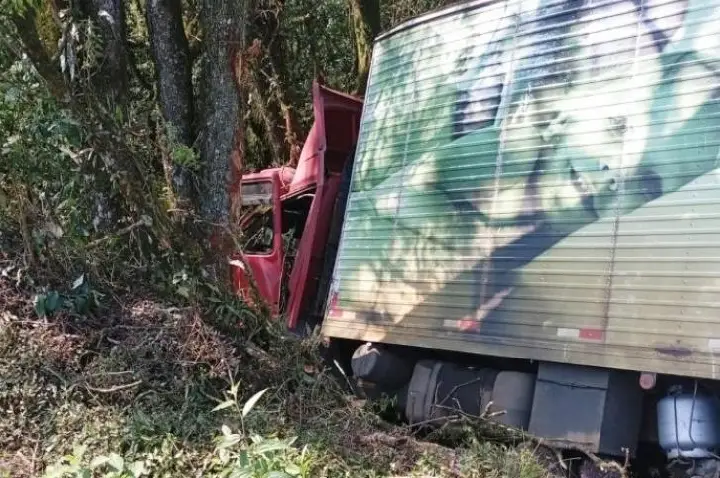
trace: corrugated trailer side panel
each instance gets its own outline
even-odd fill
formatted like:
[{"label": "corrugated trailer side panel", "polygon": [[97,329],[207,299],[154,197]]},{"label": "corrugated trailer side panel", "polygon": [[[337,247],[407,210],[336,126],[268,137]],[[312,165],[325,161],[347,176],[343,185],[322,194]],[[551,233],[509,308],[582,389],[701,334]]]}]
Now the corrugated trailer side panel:
[{"label": "corrugated trailer side panel", "polygon": [[716,355],[720,347],[720,0],[507,1],[465,3],[415,20],[383,36],[376,43],[347,210],[324,330],[330,336],[503,356],[716,378]]}]

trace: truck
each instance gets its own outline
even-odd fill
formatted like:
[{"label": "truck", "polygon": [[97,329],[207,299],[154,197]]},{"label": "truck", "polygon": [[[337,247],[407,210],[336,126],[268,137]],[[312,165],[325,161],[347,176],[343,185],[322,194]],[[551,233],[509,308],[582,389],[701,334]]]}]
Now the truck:
[{"label": "truck", "polygon": [[660,455],[672,476],[710,478],[720,471],[720,0],[476,0],[457,3],[410,20],[380,35],[375,41],[367,91],[363,100],[313,84],[314,122],[296,168],[274,168],[242,177],[243,230],[250,239],[234,269],[235,287],[249,300],[262,300],[292,328],[318,327],[331,340],[354,345],[349,365],[360,389],[370,396],[385,393],[396,396],[407,422],[427,424],[454,416],[489,416],[501,425],[520,430],[565,453],[641,459]]}]

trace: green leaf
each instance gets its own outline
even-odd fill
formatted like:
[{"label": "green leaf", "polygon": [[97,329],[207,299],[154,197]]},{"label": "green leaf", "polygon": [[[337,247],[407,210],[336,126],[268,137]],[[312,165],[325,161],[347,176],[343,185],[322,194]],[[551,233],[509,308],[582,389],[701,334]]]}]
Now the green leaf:
[{"label": "green leaf", "polygon": [[229,394],[234,397],[238,397],[237,396],[239,389],[240,384],[238,383],[233,383],[229,391]]},{"label": "green leaf", "polygon": [[107,456],[103,455],[99,455],[92,459],[89,466],[92,469],[94,469],[104,465],[108,463],[109,459]]},{"label": "green leaf", "polygon": [[42,294],[37,294],[34,299],[34,309],[38,317],[42,318],[46,317],[47,313],[46,306],[46,296]]},{"label": "green leaf", "polygon": [[232,432],[230,428],[226,425],[222,425],[221,430],[223,434],[218,443],[216,447],[220,450],[228,448],[233,446],[241,441],[242,437],[240,434],[236,434]]},{"label": "green leaf", "polygon": [[142,476],[147,474],[148,472],[143,461],[135,461],[128,466],[128,470],[134,478],[138,478]]},{"label": "green leaf", "polygon": [[240,442],[242,438],[240,434],[229,434],[231,435],[226,435],[222,437],[222,438],[217,445],[217,448],[221,450],[232,447]]},{"label": "green leaf", "polygon": [[117,471],[123,471],[125,465],[124,460],[121,456],[116,453],[111,453],[108,457],[108,464]]},{"label": "green leaf", "polygon": [[116,106],[115,111],[115,119],[118,123],[122,123],[124,120],[124,115],[122,109],[121,110],[120,106]]},{"label": "green leaf", "polygon": [[267,476],[269,478],[293,478],[288,474],[284,472],[278,471],[272,471],[274,472],[270,472]]},{"label": "green leaf", "polygon": [[21,137],[19,134],[15,134],[8,137],[6,141],[3,145],[3,147],[8,147],[13,145],[19,141],[20,141]]},{"label": "green leaf", "polygon": [[184,166],[187,168],[191,169],[195,168],[198,164],[197,155],[194,150],[186,146],[182,145],[178,145],[172,150],[171,155],[174,163]]},{"label": "green leaf", "polygon": [[236,469],[232,471],[232,472],[229,476],[229,478],[253,478],[253,474],[252,471],[245,469]]},{"label": "green leaf", "polygon": [[242,467],[246,467],[250,465],[250,458],[248,452],[245,450],[243,450],[238,453],[237,461]]},{"label": "green leaf", "polygon": [[286,442],[279,440],[267,440],[255,447],[255,451],[260,454],[263,454],[276,451],[288,450],[292,447]]},{"label": "green leaf", "polygon": [[77,314],[85,314],[88,310],[88,306],[89,304],[87,296],[75,296],[72,301],[72,306],[74,310]]},{"label": "green leaf", "polygon": [[60,297],[57,291],[52,291],[48,293],[45,302],[45,307],[46,313],[52,313],[57,310],[60,303]]},{"label": "green leaf", "polygon": [[289,474],[289,475],[296,476],[300,475],[302,472],[301,468],[296,464],[292,463],[290,463],[285,466],[285,472]]},{"label": "green leaf", "polygon": [[65,474],[68,468],[66,465],[60,464],[56,464],[47,468],[42,478],[62,478]]},{"label": "green leaf", "polygon": [[246,417],[260,399],[268,390],[268,388],[260,391],[256,393],[251,397],[247,401],[244,405],[242,411],[242,418]]},{"label": "green leaf", "polygon": [[[83,457],[87,450],[87,446],[85,445],[81,445],[74,447],[73,454],[77,459],[81,459]],[[55,294],[57,295],[56,291]]]},{"label": "green leaf", "polygon": [[226,400],[218,405],[212,409],[212,412],[214,412],[222,410],[230,407],[234,405],[236,401],[232,400]]},{"label": "green leaf", "polygon": [[176,292],[181,296],[187,299],[189,299],[190,293],[190,291],[188,287],[184,286],[179,286],[181,287],[178,287]]}]

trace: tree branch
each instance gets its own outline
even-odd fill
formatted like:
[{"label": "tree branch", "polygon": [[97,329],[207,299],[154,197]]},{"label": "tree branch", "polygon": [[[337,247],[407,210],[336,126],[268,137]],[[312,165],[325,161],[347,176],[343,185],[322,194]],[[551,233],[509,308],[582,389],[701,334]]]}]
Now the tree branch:
[{"label": "tree branch", "polygon": [[242,167],[242,115],[241,104],[242,94],[238,82],[242,68],[242,55],[245,37],[245,25],[247,17],[247,0],[204,0],[200,16],[204,37],[203,54],[199,81],[202,93],[199,99],[200,122],[199,149],[204,165],[204,189],[200,207],[203,218],[208,222],[216,224],[228,224],[230,213],[230,185],[238,180]]},{"label": "tree branch", "polygon": [[39,36],[36,25],[36,14],[33,8],[28,7],[21,13],[14,13],[10,15],[11,20],[15,27],[17,34],[21,41],[23,49],[39,74],[44,80],[53,96],[62,101],[66,101],[68,92],[64,79],[58,67],[54,65]]}]

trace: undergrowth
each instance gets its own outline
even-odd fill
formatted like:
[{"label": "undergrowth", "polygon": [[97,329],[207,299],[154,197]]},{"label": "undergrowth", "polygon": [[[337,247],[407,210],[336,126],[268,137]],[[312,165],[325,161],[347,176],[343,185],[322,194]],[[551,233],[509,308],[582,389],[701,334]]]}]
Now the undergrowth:
[{"label": "undergrowth", "polygon": [[[87,477],[187,476],[234,477],[330,477],[429,476],[538,478],[546,474],[529,453],[472,439],[454,450],[417,439],[409,429],[384,423],[364,404],[353,397],[347,383],[319,358],[324,343],[317,335],[302,339],[286,334],[280,325],[250,310],[236,299],[217,295],[208,306],[161,299],[149,291],[114,297],[108,292],[97,304],[81,313],[72,306],[78,278],[52,291],[38,287],[39,279],[30,280],[31,270],[23,269],[15,256],[0,257],[0,376],[4,377],[0,385],[0,469],[4,476]],[[56,292],[62,305],[50,311],[37,308],[38,292]],[[221,333],[214,323],[217,318],[222,330],[237,315],[235,334]],[[85,291],[93,289],[89,278],[84,277]],[[226,316],[213,318],[212,311]]]}]

